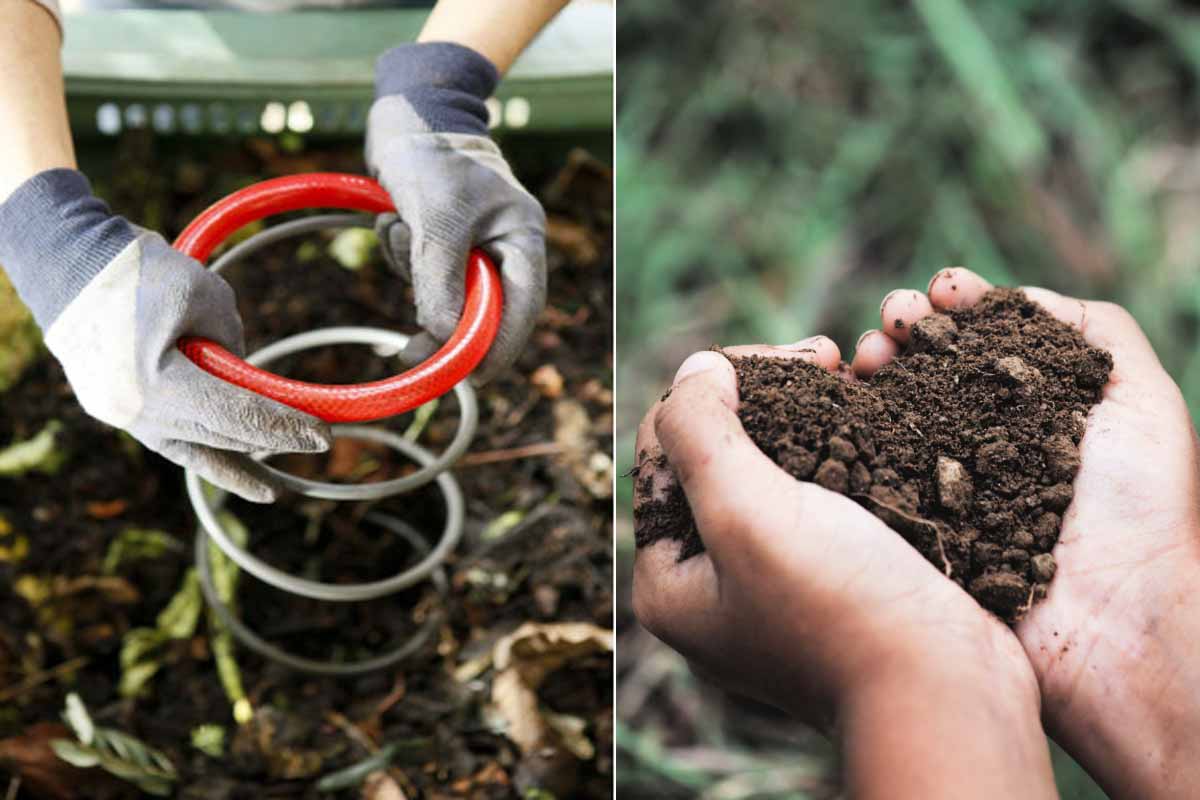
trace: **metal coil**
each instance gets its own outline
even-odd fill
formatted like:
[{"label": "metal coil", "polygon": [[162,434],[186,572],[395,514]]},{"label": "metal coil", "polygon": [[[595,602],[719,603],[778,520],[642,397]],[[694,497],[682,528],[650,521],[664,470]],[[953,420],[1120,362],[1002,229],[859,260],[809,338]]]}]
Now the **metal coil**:
[{"label": "metal coil", "polygon": [[[421,556],[419,562],[388,578],[365,583],[339,584],[307,580],[272,566],[236,544],[225,529],[218,514],[228,494],[206,486],[194,471],[186,471],[186,489],[199,521],[194,553],[201,585],[208,604],[242,644],[261,655],[295,669],[320,674],[355,675],[392,665],[421,648],[435,630],[440,618],[432,614],[415,635],[384,653],[356,662],[322,661],[298,656],[268,642],[241,622],[217,594],[208,554],[210,541],[235,563],[257,579],[286,592],[327,602],[358,602],[384,597],[430,579],[444,598],[448,587],[442,564],[461,540],[465,510],[461,487],[448,471],[470,445],[479,420],[475,391],[465,380],[453,387],[460,405],[460,419],[455,438],[439,456],[391,431],[357,425],[335,425],[330,428],[334,438],[351,438],[381,443],[420,465],[418,472],[385,482],[351,485],[305,479],[281,471],[263,462],[263,454],[246,457],[246,467],[262,473],[269,481],[306,497],[343,501],[377,500],[405,493],[435,481],[445,501],[446,521],[438,542],[431,547],[409,524],[387,513],[371,512],[364,519],[405,539]],[[258,350],[245,360],[259,368],[288,355],[329,345],[362,344],[400,353],[410,338],[400,333],[372,327],[332,327],[296,334]],[[210,267],[215,273],[285,238],[328,228],[372,226],[373,218],[362,214],[327,214],[290,221],[259,232],[226,253]]]}]

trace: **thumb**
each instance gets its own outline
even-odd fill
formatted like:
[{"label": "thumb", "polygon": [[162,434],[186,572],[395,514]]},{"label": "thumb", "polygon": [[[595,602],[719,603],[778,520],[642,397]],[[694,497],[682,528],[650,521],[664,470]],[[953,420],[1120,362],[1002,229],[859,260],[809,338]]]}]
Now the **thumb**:
[{"label": "thumb", "polygon": [[737,415],[738,395],[734,367],[722,354],[710,351],[692,354],[680,367],[671,390],[655,417],[655,434],[686,495],[703,542],[718,562],[748,534],[746,521],[761,519],[764,497],[779,497],[781,493],[794,491],[798,484],[774,463],[750,440]]},{"label": "thumb", "polygon": [[412,282],[410,258],[412,235],[410,227],[396,213],[385,213],[376,216],[375,229],[385,260],[391,268],[407,281]]},{"label": "thumb", "polygon": [[410,253],[411,275],[417,309],[417,322],[437,340],[444,341],[452,335],[459,322],[465,301],[465,278],[470,247],[470,236],[465,225],[453,231],[440,231],[438,236],[426,230],[412,229],[413,239]]}]

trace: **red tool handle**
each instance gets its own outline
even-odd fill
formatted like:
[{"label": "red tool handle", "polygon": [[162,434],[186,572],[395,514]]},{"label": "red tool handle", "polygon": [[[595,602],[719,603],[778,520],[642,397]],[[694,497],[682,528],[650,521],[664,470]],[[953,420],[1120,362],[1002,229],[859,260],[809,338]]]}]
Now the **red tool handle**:
[{"label": "red tool handle", "polygon": [[[326,385],[293,380],[254,367],[213,341],[194,337],[182,337],[178,344],[181,351],[198,366],[219,378],[330,422],[366,422],[407,412],[449,391],[472,372],[486,354],[498,331],[503,304],[502,287],[498,269],[480,249],[470,252],[466,277],[466,297],[460,324],[444,345],[426,361],[403,373],[384,380],[362,384]],[[222,241],[245,225],[270,215],[308,208],[341,208],[375,213],[395,211],[391,199],[379,184],[365,177],[333,173],[313,173],[267,180],[229,195],[200,214],[177,238],[173,247],[203,262]]]}]

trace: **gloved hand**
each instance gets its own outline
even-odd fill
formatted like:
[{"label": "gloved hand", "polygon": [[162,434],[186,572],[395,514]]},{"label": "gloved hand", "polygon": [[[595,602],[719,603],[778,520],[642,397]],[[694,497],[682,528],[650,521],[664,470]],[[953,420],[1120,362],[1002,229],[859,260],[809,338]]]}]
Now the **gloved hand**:
[{"label": "gloved hand", "polygon": [[240,454],[253,451],[310,452],[328,450],[331,435],[323,421],[215,378],[190,362],[175,346],[182,334],[211,338],[240,356],[244,352],[243,331],[231,286],[195,260],[171,248],[161,236],[135,227],[93,196],[85,176],[72,170],[58,169],[40,173],[23,184],[0,207],[0,263],[43,331],[48,348],[61,363],[81,405],[90,415],[128,432],[148,448],[198,473],[208,481],[252,501],[271,502],[277,493]]},{"label": "gloved hand", "polygon": [[546,301],[545,215],[538,201],[518,183],[495,143],[488,137],[486,101],[500,78],[489,59],[466,47],[447,43],[423,43],[398,46],[380,57],[376,70],[376,98],[369,115],[366,154],[368,166],[393,199],[399,215],[381,215],[378,228],[388,260],[414,285],[418,322],[426,332],[414,338],[404,356],[410,363],[425,358],[452,334],[463,308],[466,262],[470,248],[481,247],[497,263],[503,278],[504,309],[498,337],[472,379],[484,383],[515,361]]}]

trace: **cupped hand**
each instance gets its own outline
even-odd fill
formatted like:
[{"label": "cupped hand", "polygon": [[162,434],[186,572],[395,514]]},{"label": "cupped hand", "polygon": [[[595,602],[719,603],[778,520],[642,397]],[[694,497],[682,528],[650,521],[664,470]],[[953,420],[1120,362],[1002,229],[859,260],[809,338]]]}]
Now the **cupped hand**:
[{"label": "cupped hand", "polygon": [[[1161,366],[1149,342],[1128,311],[1110,303],[1075,300],[1041,288],[1025,288],[1026,294],[1059,320],[1078,329],[1089,345],[1109,350],[1115,363],[1100,403],[1091,410],[1080,449],[1081,463],[1054,555],[1059,568],[1046,597],[1014,628],[1041,685],[1046,728],[1116,797],[1194,797],[1200,795],[1200,772],[1195,743],[1200,739],[1200,655],[1194,645],[1200,624],[1200,495],[1196,433],[1180,391]],[[973,306],[991,286],[964,268],[939,271],[925,293],[901,289],[887,296],[881,309],[882,330],[866,332],[860,340],[852,364],[855,374],[866,378],[898,353],[915,321],[936,311]]]},{"label": "cupped hand", "polygon": [[[1036,687],[1030,667],[1012,633],[876,517],[846,497],[791,477],[764,455],[748,437],[737,417],[738,393],[734,368],[720,353],[693,354],[680,368],[669,396],[655,405],[641,423],[636,449],[639,468],[635,515],[654,499],[663,499],[678,475],[705,547],[705,553],[679,562],[679,543],[663,539],[638,551],[634,579],[634,608],[646,628],[683,654],[704,674],[728,689],[781,707],[818,726],[836,725],[846,704],[860,689],[882,682],[921,682],[936,674],[951,682],[971,681],[1036,702]],[[760,354],[809,360],[833,372],[841,362],[838,349],[829,338],[817,337],[782,349],[759,346],[726,349],[732,355]]]}]

